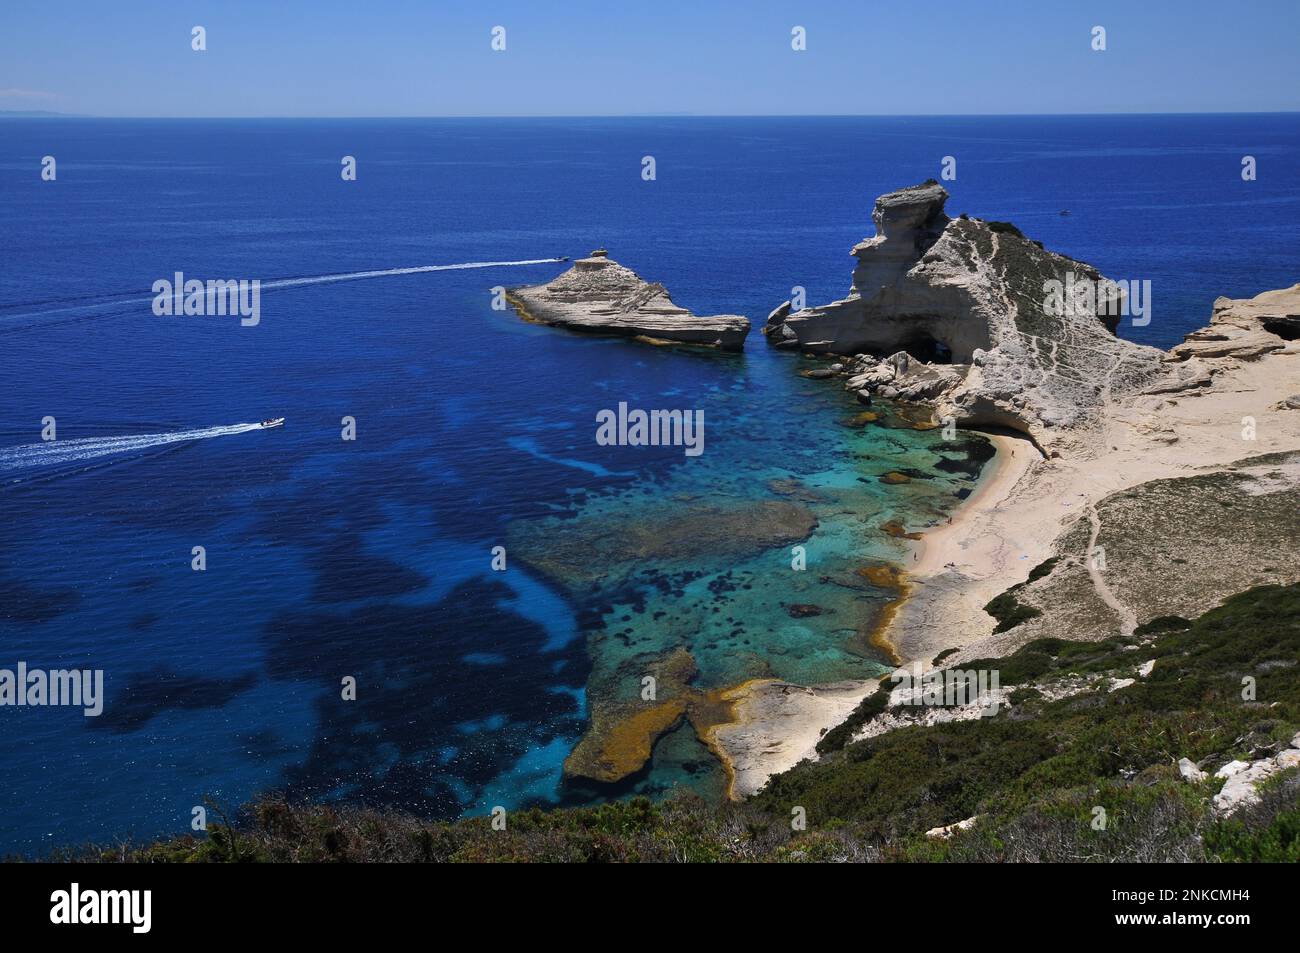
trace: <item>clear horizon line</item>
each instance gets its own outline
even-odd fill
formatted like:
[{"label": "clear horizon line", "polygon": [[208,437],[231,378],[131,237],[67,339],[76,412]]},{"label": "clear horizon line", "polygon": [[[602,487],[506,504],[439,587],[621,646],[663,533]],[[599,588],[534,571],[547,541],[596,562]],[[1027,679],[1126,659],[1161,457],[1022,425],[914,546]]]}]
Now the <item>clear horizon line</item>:
[{"label": "clear horizon line", "polygon": [[1105,111],[925,113],[723,113],[659,112],[567,114],[560,113],[490,114],[298,115],[151,115],[64,113],[42,110],[0,110],[0,116],[59,119],[146,120],[391,120],[470,119],[603,119],[688,118],[710,119],[751,118],[794,119],[811,118],[999,118],[1022,117],[1207,116],[1300,115],[1300,107],[1290,109],[1234,110]]}]

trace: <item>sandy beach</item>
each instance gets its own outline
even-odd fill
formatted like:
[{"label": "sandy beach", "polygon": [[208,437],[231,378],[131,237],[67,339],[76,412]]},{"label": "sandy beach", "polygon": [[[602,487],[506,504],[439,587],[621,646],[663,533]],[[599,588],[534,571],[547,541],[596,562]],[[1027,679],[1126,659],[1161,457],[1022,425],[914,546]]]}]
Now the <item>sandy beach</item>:
[{"label": "sandy beach", "polygon": [[[1015,634],[993,636],[994,621],[983,608],[991,599],[1026,579],[1031,569],[1051,556],[1055,538],[1107,495],[1150,481],[1181,476],[1260,454],[1300,448],[1300,414],[1282,403],[1300,390],[1300,345],[1293,342],[1285,349],[1250,362],[1224,365],[1211,388],[1167,400],[1134,402],[1111,408],[1094,453],[1086,457],[1062,456],[1044,460],[1027,440],[989,434],[998,448],[992,470],[949,523],[928,531],[914,546],[917,558],[908,564],[909,598],[899,607],[885,634],[904,662],[930,660],[937,652],[957,648],[950,660],[1007,653],[1017,646]],[[1246,420],[1253,421],[1253,440],[1243,437]]]},{"label": "sandy beach", "polygon": [[911,544],[912,558],[904,565],[909,577],[924,577],[938,572],[951,563],[961,566],[979,561],[984,554],[977,549],[980,540],[973,537],[968,528],[977,514],[995,511],[1008,499],[1018,482],[1043,459],[1041,452],[1027,439],[1005,434],[984,434],[997,450],[995,456],[986,463],[977,486],[971,494],[951,516],[950,521],[924,531],[923,538]]},{"label": "sandy beach", "polygon": [[[734,721],[714,726],[710,732],[711,747],[722,756],[728,770],[730,798],[741,799],[757,792],[770,777],[805,759],[817,759],[816,746],[825,730],[844,720],[875,687],[875,681],[847,681],[809,687],[760,678],[724,692],[736,716]],[[900,652],[891,640],[898,637],[897,615],[911,603],[911,592],[950,563],[970,568],[1002,546],[997,539],[978,527],[1007,502],[1019,481],[1044,458],[1030,440],[1003,434],[986,434],[998,452],[983,467],[977,486],[946,523],[925,531],[923,538],[912,543],[902,580],[902,605],[891,613],[878,641]],[[901,655],[902,663],[911,663],[913,656]]]}]

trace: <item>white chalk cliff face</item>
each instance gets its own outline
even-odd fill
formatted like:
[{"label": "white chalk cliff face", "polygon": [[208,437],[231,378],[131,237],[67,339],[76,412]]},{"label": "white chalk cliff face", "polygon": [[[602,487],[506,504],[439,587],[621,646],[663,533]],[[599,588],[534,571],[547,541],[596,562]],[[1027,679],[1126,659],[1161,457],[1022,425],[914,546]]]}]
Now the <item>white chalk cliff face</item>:
[{"label": "white chalk cliff face", "polygon": [[672,342],[715,347],[725,350],[741,350],[750,326],[748,318],[737,315],[700,316],[674,304],[663,284],[646,282],[631,270],[608,258],[605,250],[596,250],[589,257],[577,260],[572,268],[546,284],[512,289],[509,294],[511,301],[523,316],[542,323],[566,327],[575,330],[637,337],[655,342]]},{"label": "white chalk cliff face", "polygon": [[877,234],[852,249],[858,261],[848,298],[792,313],[787,302],[770,315],[764,332],[771,344],[813,351],[863,355],[849,364],[849,386],[865,400],[872,394],[933,403],[938,417],[953,416],[961,427],[1005,426],[1027,433],[1047,452],[1069,445],[1084,453],[1106,402],[1137,394],[1169,374],[1162,351],[1120,340],[1113,333],[1119,319],[1102,304],[1077,296],[1064,308],[1048,294],[1053,281],[1067,287],[1103,287],[1104,278],[1090,265],[1046,250],[1006,223],[948,217],[943,210],[949,193],[934,180],[878,197],[873,214]]}]

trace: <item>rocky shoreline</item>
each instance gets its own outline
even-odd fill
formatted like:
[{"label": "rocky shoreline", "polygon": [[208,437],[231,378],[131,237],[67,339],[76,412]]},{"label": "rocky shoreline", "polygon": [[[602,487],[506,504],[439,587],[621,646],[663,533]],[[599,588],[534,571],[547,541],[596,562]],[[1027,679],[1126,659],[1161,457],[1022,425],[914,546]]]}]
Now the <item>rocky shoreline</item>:
[{"label": "rocky shoreline", "polygon": [[[945,215],[946,190],[932,181],[878,197],[872,216],[878,234],[851,249],[858,262],[847,298],[792,313],[788,302],[771,312],[763,332],[772,345],[846,356],[844,385],[868,402],[873,395],[926,404],[938,420],[952,419],[959,428],[1006,428],[1024,434],[1045,450],[1079,453],[1089,450],[1108,401],[1140,393],[1157,382],[1171,386],[1162,352],[1118,338],[1114,332],[1126,303],[1123,295],[1092,266],[1042,248],[1009,223]],[[1047,289],[1060,287],[1059,298],[1052,299]]]},{"label": "rocky shoreline", "polygon": [[[944,526],[885,526],[892,535],[914,541],[904,571],[892,575],[896,597],[880,620],[871,642],[901,665],[1003,658],[1037,637],[1101,640],[1127,635],[1158,616],[1200,614],[1247,587],[1300,581],[1295,558],[1283,558],[1300,534],[1300,285],[1244,300],[1216,300],[1210,323],[1167,352],[1116,336],[1125,295],[1090,265],[1050,251],[1009,223],[945,214],[946,190],[932,181],[880,196],[872,213],[877,235],[852,247],[857,263],[848,297],[794,312],[789,301],[771,312],[762,333],[769,344],[834,359],[805,376],[837,381],[866,405],[880,398],[922,411],[921,427],[982,431],[997,449],[974,492]],[[593,692],[592,727],[566,762],[566,775],[611,784],[638,771],[666,730],[686,720],[725,766],[732,799],[746,798],[801,761],[818,759],[818,743],[877,690],[875,680],[805,686],[766,677],[707,692],[692,688],[693,666],[687,658],[669,659],[660,675],[671,699],[648,708],[611,690]],[[673,304],[662,285],[648,283],[598,250],[549,283],[511,290],[509,299],[524,318],[575,330],[630,336],[642,341],[741,349],[750,324],[740,315],[698,316]],[[589,563],[586,549],[549,569],[563,579]],[[853,737],[865,737],[889,726],[855,723]]]}]

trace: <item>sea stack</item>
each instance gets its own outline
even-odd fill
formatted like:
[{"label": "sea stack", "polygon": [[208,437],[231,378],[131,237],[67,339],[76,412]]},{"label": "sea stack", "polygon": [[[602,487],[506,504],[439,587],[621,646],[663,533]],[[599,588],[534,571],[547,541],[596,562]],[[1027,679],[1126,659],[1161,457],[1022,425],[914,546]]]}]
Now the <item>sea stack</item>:
[{"label": "sea stack", "polygon": [[605,249],[597,249],[585,258],[575,261],[573,267],[548,283],[511,289],[507,297],[525,319],[581,331],[634,337],[652,343],[683,343],[739,352],[750,329],[749,319],[739,315],[697,315],[674,304],[662,283],[644,281],[635,272],[609,258]]}]

